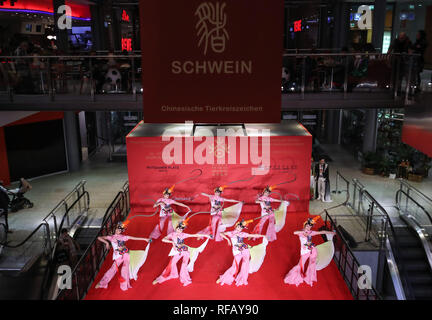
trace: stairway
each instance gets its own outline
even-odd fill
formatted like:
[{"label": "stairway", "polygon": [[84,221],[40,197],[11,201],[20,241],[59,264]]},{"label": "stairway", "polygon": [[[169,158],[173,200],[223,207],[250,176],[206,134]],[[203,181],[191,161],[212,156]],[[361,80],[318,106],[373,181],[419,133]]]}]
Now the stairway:
[{"label": "stairway", "polygon": [[407,298],[409,298],[417,300],[432,299],[432,271],[427,259],[424,249],[420,240],[414,230],[407,226],[405,227],[399,227],[395,228],[396,236],[400,247],[397,253],[398,258],[397,259],[398,265],[401,265],[403,271],[402,273],[409,287],[409,292],[407,292]]}]

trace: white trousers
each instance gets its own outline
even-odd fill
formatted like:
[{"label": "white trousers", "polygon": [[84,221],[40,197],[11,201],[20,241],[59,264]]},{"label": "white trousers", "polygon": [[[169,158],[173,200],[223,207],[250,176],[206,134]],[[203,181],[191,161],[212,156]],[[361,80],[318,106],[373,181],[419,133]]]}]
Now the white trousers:
[{"label": "white trousers", "polygon": [[318,199],[321,199],[323,202],[325,199],[325,193],[326,179],[321,177],[319,178],[318,179]]}]

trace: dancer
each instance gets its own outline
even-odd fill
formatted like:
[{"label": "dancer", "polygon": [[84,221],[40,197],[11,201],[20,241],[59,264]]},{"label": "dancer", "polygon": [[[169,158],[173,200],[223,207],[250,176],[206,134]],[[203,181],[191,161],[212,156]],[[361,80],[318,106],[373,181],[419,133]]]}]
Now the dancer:
[{"label": "dancer", "polygon": [[161,236],[165,223],[165,221],[168,220],[167,230],[167,234],[171,234],[174,230],[173,228],[172,217],[175,213],[171,206],[173,204],[187,208],[190,212],[190,208],[186,205],[169,198],[171,197],[174,188],[174,184],[171,188],[166,188],[163,192],[163,198],[159,198],[154,205],[153,208],[160,206],[160,220],[151,233],[149,237],[153,239],[157,239]]},{"label": "dancer", "polygon": [[[171,243],[173,247],[169,255],[172,257],[169,263],[160,276],[153,281],[153,285],[164,282],[171,279],[179,278],[177,263],[183,257],[180,273],[180,281],[184,287],[192,283],[189,273],[193,271],[193,267],[199,253],[203,251],[210,237],[209,235],[190,234],[182,233],[187,226],[189,218],[188,218],[178,224],[175,231],[169,234],[161,240],[162,242]],[[198,248],[193,248],[184,244],[184,239],[191,237],[207,237],[208,239]]]},{"label": "dancer", "polygon": [[[200,234],[211,234],[213,239],[218,242],[224,239],[220,236],[220,232],[223,232],[227,226],[222,226],[222,219],[229,215],[234,215],[235,222],[238,219],[244,202],[236,200],[228,199],[221,197],[222,192],[226,186],[221,186],[214,189],[214,195],[210,195],[205,193],[200,193],[204,196],[208,197],[211,204],[210,219],[209,226],[197,233]],[[224,202],[229,202],[238,203],[238,205],[232,206],[228,208],[223,209]]]},{"label": "dancer", "polygon": [[[231,285],[235,279],[236,286],[247,285],[248,274],[256,271],[260,268],[265,256],[265,249],[268,242],[267,241],[264,235],[256,234],[250,234],[243,231],[252,220],[244,221],[243,219],[237,223],[234,231],[221,233],[221,236],[227,241],[230,246],[232,245],[232,250],[234,258],[232,266],[226,270],[224,274],[219,277],[216,283],[222,285],[226,284]],[[248,244],[244,243],[244,238],[264,238],[263,243],[257,246],[251,247]],[[252,254],[251,248],[258,248],[262,250],[254,250]]]},{"label": "dancer", "polygon": [[149,246],[147,246],[146,250],[141,252],[145,253],[139,257],[133,267],[134,271],[131,278],[130,257],[129,249],[125,246],[125,242],[129,240],[139,240],[146,241],[150,243],[152,239],[127,236],[122,234],[127,226],[128,220],[124,223],[119,222],[116,228],[114,235],[108,236],[102,236],[98,237],[98,240],[104,243],[109,251],[110,242],[113,248],[113,264],[96,286],[96,288],[107,288],[110,281],[114,276],[118,270],[118,267],[123,263],[121,270],[120,288],[124,291],[131,287],[129,282],[130,278],[137,279],[136,274],[141,266],[145,261]]},{"label": "dancer", "polygon": [[[316,235],[320,235],[324,234],[330,236],[335,235],[335,232],[327,231],[311,231],[312,227],[321,216],[316,216],[318,217],[308,219],[303,225],[303,231],[295,231],[294,234],[299,236],[299,238],[301,245],[301,253],[300,259],[297,265],[293,267],[285,277],[284,282],[288,284],[293,284],[297,286],[303,282],[303,281],[313,287],[313,282],[317,282],[317,275],[316,273],[317,269],[318,252],[316,246],[312,242],[312,237]],[[309,259],[307,270],[305,270],[305,263]],[[333,251],[327,264],[331,261],[334,251]],[[327,265],[320,268],[321,269]]]},{"label": "dancer", "polygon": [[[276,187],[272,186],[266,186],[261,195],[255,202],[261,204],[261,217],[260,222],[255,226],[254,232],[261,234],[264,225],[267,220],[269,222],[266,233],[266,236],[269,242],[273,241],[277,239],[276,232],[280,230],[276,230],[275,225],[275,214],[274,210],[271,205],[271,202],[278,202],[282,204],[284,213],[286,213],[286,209],[289,204],[289,201],[278,200],[270,197],[271,192]],[[283,215],[283,223],[284,225],[285,215]]]}]

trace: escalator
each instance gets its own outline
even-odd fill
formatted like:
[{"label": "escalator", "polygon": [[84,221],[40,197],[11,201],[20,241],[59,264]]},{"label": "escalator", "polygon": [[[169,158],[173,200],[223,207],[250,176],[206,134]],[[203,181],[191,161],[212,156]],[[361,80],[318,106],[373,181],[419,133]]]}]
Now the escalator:
[{"label": "escalator", "polygon": [[93,241],[98,234],[100,230],[100,227],[86,226],[88,227],[82,227],[77,230],[74,236],[74,238],[80,246],[80,250],[79,254],[80,258],[81,256]]},{"label": "escalator", "polygon": [[[44,299],[46,296],[46,290],[52,281],[52,275],[56,272],[53,258],[59,233],[62,228],[71,228],[78,231],[86,222],[90,199],[88,193],[84,188],[85,181],[82,181],[62,200],[59,203],[25,239],[17,241],[11,241],[8,237],[3,224],[0,220],[0,286],[2,289],[0,295],[0,299]],[[57,218],[59,210],[64,210],[60,224],[57,224]]]},{"label": "escalator", "polygon": [[405,281],[405,292],[408,299],[420,300],[427,299],[427,300],[432,299],[432,272],[431,267],[428,261],[427,255],[417,232],[412,227],[408,226],[394,228],[399,245],[399,250],[395,253],[396,257],[396,261],[401,267],[403,277]]},{"label": "escalator", "polygon": [[[397,226],[393,226],[391,219],[388,216],[391,233],[391,245],[386,248],[394,254],[394,262],[400,272],[400,283],[399,285],[393,280],[395,291],[403,292],[404,298],[411,300],[432,300],[432,240],[430,236],[432,224],[432,218],[429,211],[432,209],[432,200],[417,189],[401,179],[401,184],[400,188],[396,193],[396,204],[397,216],[392,219],[397,221]],[[387,258],[390,273],[395,278],[391,269],[392,263]],[[383,287],[388,287],[388,281],[386,286],[385,282]]]}]

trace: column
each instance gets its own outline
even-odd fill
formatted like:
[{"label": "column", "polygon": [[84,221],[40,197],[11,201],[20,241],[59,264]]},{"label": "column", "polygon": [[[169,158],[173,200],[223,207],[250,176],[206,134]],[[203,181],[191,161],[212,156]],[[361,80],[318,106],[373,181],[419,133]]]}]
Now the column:
[{"label": "column", "polygon": [[341,142],[341,129],[342,121],[341,123],[342,115],[342,110],[338,109],[340,110],[326,110],[325,126],[325,130],[326,134],[325,133],[327,143],[334,144],[340,144]]},{"label": "column", "polygon": [[65,136],[66,150],[68,162],[69,172],[79,171],[80,165],[80,161],[81,157],[80,148],[81,148],[80,141],[78,134],[79,130],[78,129],[78,125],[77,116],[74,111],[65,111],[64,114],[64,120],[63,118]]},{"label": "column", "polygon": [[104,14],[103,10],[104,10],[103,6],[99,2],[94,5],[90,5],[91,21],[92,34],[93,50],[99,51],[104,50],[108,50],[107,39],[107,29],[104,24]]},{"label": "column", "polygon": [[57,11],[60,6],[65,5],[65,0],[53,0],[54,27],[56,38],[56,43],[57,47],[60,51],[64,53],[68,51],[69,50],[68,37],[68,30],[66,29],[59,29],[58,26],[58,20],[62,15],[63,14],[58,15]]},{"label": "column", "polygon": [[350,3],[342,2],[344,3],[338,2],[334,8],[334,26],[333,48],[341,48],[344,46],[348,46],[349,39],[349,16],[350,12],[349,7]]},{"label": "column", "polygon": [[106,112],[102,111],[96,111],[96,120],[97,134],[98,140],[97,138],[98,143],[97,144],[99,147],[105,144],[108,144],[108,137],[109,139],[107,124],[109,120],[110,119],[106,117]]},{"label": "column", "polygon": [[381,48],[382,50],[382,44],[383,40],[385,23],[386,11],[386,0],[375,0],[374,5],[373,15],[372,28],[372,43],[375,48]]},{"label": "column", "polygon": [[377,134],[378,123],[377,116],[377,109],[367,109],[366,112],[365,125],[364,129],[363,142],[363,153],[370,152],[375,152],[376,150]]}]

